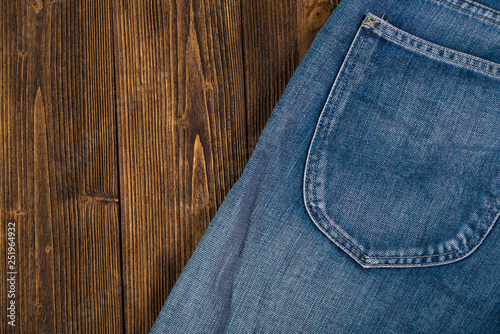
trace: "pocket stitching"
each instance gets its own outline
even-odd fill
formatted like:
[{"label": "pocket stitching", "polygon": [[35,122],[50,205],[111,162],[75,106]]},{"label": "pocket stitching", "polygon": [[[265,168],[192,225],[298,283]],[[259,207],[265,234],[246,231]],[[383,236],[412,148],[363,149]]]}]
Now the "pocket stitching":
[{"label": "pocket stitching", "polygon": [[[316,182],[317,171],[319,167],[318,159],[314,159],[317,161],[311,161],[312,155],[308,152],[305,169],[306,172],[313,164],[315,169],[311,170],[311,174],[307,173],[304,174],[304,202],[309,211],[313,211],[310,205],[310,202],[317,203],[317,193],[315,184]],[[347,73],[347,79],[349,79],[358,57],[361,53],[362,48],[370,31],[368,30],[363,32],[361,28],[358,32],[359,34],[364,33],[363,38],[356,53],[349,71]],[[317,141],[324,141],[324,124],[319,123],[319,128],[315,130],[309,150],[316,145]],[[361,252],[357,246],[343,236],[343,234],[338,232],[335,227],[331,226],[331,225],[321,211],[318,211],[330,227],[334,229],[339,236],[340,236],[353,247],[365,256],[363,252]],[[335,91],[336,86],[336,82],[334,82],[330,90],[329,95],[321,113],[321,115],[325,108],[332,103],[330,99]],[[347,80],[345,80],[341,89],[337,95],[333,107],[334,109],[338,104],[347,84]],[[308,199],[308,191],[305,189],[310,185],[314,187],[314,199]],[[350,51],[354,44],[354,42],[346,55],[344,62],[348,61]],[[346,70],[341,67],[339,70],[339,74]],[[333,112],[328,119],[329,121],[334,117]],[[355,41],[357,36],[355,36],[354,41]],[[318,134],[319,138],[315,135]],[[344,246],[338,245],[343,248]]]},{"label": "pocket stitching", "polygon": [[465,63],[452,58],[448,58],[425,50],[421,48],[412,45],[386,33],[385,32],[370,25],[365,25],[365,27],[369,27],[382,35],[398,44],[402,44],[407,46],[418,53],[423,53],[452,62],[458,65],[458,66],[480,71],[484,73],[492,75],[496,77],[500,77],[500,64],[469,54],[448,48],[425,40],[402,30],[394,26],[371,13],[366,13],[367,16],[380,20],[380,24],[397,34],[400,34],[411,40],[421,43],[426,46],[446,52],[448,52],[453,55],[460,56],[470,60],[492,68],[496,70],[483,69],[482,67]]},{"label": "pocket stitching", "polygon": [[[469,245],[476,237],[483,227],[487,221],[488,217],[492,211],[500,202],[500,197],[493,202],[493,204],[486,213],[481,220],[481,223],[477,227],[475,232],[469,239],[466,243],[459,248],[449,252],[430,255],[406,256],[371,256],[365,253],[354,243],[345,237],[344,234],[339,231],[324,214],[321,208],[317,204],[315,211],[317,211],[328,225],[331,228],[343,239],[356,249],[365,259],[400,259],[409,258],[407,259],[416,258],[430,258],[438,256],[443,256],[459,252],[465,247]],[[313,177],[312,181],[314,188],[314,203],[318,203],[317,189],[314,185],[315,181],[317,178],[317,171],[319,163],[315,162],[315,168],[313,172]],[[490,225],[493,225],[496,220],[494,218]],[[437,261],[438,264],[444,261]],[[488,234],[486,232],[485,236]],[[479,241],[478,245],[481,243]],[[308,206],[310,209],[312,208]]]},{"label": "pocket stitching", "polygon": [[431,255],[409,256],[402,256],[398,257],[392,256],[385,257],[375,256],[368,256],[368,258],[379,259],[403,258],[426,258],[438,256],[442,256],[452,254],[456,252],[460,252],[461,249],[465,247],[474,240],[483,226],[485,225],[487,217],[489,216],[491,212],[496,206],[500,199],[500,198],[497,198],[482,219],[481,223],[478,226],[476,231],[471,237],[464,245],[457,249],[453,251],[444,253]]},{"label": "pocket stitching", "polygon": [[[473,235],[459,248],[448,252],[429,255],[407,256],[371,256],[364,253],[359,246],[349,239],[343,234],[337,228],[324,214],[318,203],[317,181],[318,175],[320,157],[317,157],[311,162],[312,148],[316,146],[316,150],[322,149],[325,138],[325,129],[337,113],[331,111],[330,115],[322,120],[320,115],[320,122],[319,127],[313,137],[306,162],[304,185],[305,194],[304,198],[306,206],[311,214],[315,215],[319,214],[324,222],[338,235],[334,237],[323,228],[319,228],[331,239],[358,262],[366,267],[414,267],[438,265],[450,263],[458,261],[470,255],[481,245],[498,218],[497,212],[493,217],[489,225],[486,224],[491,213],[500,203],[500,197],[494,200],[492,204],[485,214]],[[356,64],[356,61],[370,32],[370,28],[364,32],[363,38],[353,59],[343,83],[342,88],[338,91],[335,102],[327,100],[322,112],[326,110],[326,107],[331,110],[337,107],[341,99],[351,75],[352,71]],[[424,263],[371,263],[365,261],[368,259],[382,260],[399,259],[417,259],[420,258],[426,258],[432,261]],[[378,29],[371,27],[398,44],[404,44],[408,46],[416,52],[425,51],[390,36]],[[454,62],[461,66],[467,67],[472,65],[465,64],[454,60],[427,52],[431,55]],[[432,260],[432,258],[445,255],[455,254],[453,259]],[[357,251],[362,257],[355,255],[352,249],[346,248],[347,245],[340,241],[337,236],[341,238]],[[479,233],[486,225],[487,229],[475,244],[470,245],[479,235]],[[329,94],[329,98],[336,88],[335,81]],[[480,68],[474,67],[484,73],[494,74]],[[365,22],[362,22],[360,28],[366,27]],[[338,75],[346,71],[341,68]],[[440,244],[444,244],[449,241],[440,242]],[[385,26],[390,29],[387,23],[386,21]],[[311,191],[315,196],[311,197]],[[350,61],[346,57],[346,61]]]},{"label": "pocket stitching", "polygon": [[[348,72],[348,76],[344,80],[343,86],[337,95],[336,100],[332,108],[336,108],[347,85],[348,80],[351,76],[352,70],[354,68],[357,59],[361,52],[363,46],[369,33],[369,29],[364,35],[359,47]],[[316,183],[317,176],[317,172],[319,167],[319,161],[315,161],[314,164],[313,179],[311,179],[314,189],[314,203],[317,203],[317,188],[314,184]],[[321,210],[318,209],[318,211],[323,217],[330,227],[334,229],[338,235],[339,235],[350,244],[366,257],[366,255],[357,247],[359,247],[349,240],[341,233],[338,232],[336,228],[332,226],[323,214]],[[313,142],[311,143],[311,147],[315,146],[315,145],[319,140],[324,141],[324,135],[326,131],[318,131],[318,132],[322,138],[313,138]],[[333,112],[327,120],[330,121],[334,117]],[[318,130],[323,130],[323,124],[320,129]],[[329,123],[328,121],[324,123]]]},{"label": "pocket stitching", "polygon": [[[437,0],[440,1],[440,2],[455,8],[466,13],[473,15],[482,19],[487,20],[496,24],[500,24],[500,22],[496,21],[496,20],[483,15],[478,14],[464,8],[458,6],[449,2],[448,2],[441,0]],[[481,4],[478,6],[480,4],[474,4],[467,0],[463,0],[466,2],[471,6],[478,7],[482,8],[482,9],[495,14],[496,15],[500,15],[497,11],[492,8],[490,8]]]}]

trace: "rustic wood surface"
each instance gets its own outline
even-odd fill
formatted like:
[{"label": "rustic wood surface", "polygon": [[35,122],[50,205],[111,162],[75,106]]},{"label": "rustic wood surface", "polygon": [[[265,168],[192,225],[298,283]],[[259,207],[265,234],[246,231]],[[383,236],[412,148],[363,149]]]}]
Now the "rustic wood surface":
[{"label": "rustic wood surface", "polygon": [[[0,280],[1,333],[148,333],[168,294],[228,191],[240,175],[272,110],[293,72],[321,27],[338,2],[333,0],[0,0],[0,192]],[[6,311],[13,300],[15,304],[15,326],[10,326]]]}]

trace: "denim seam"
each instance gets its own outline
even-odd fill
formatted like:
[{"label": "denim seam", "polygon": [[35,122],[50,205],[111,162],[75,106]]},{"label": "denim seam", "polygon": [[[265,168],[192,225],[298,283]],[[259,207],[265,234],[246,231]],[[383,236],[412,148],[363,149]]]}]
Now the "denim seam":
[{"label": "denim seam", "polygon": [[483,9],[487,11],[493,12],[494,13],[500,15],[500,11],[477,2],[469,0],[461,0],[468,3],[473,6],[482,8]]},{"label": "denim seam", "polygon": [[[496,20],[483,15],[478,14],[473,12],[469,10],[458,6],[447,1],[441,0],[436,0],[455,8],[466,13],[473,15],[482,19],[487,20],[494,23],[500,26],[500,22]],[[470,6],[483,9],[496,15],[500,15],[497,11],[491,8],[484,6],[485,5],[477,6],[480,4],[476,4],[465,0],[461,0],[469,4],[469,6]]]},{"label": "denim seam", "polygon": [[[343,86],[337,94],[336,99],[331,109],[335,109],[341,99],[344,90],[351,75],[353,69],[356,63],[357,58],[361,54],[361,50],[365,42],[370,31],[367,30],[358,48],[349,70],[347,73],[347,77],[343,79]],[[317,193],[315,184],[317,177],[317,173],[319,166],[319,162],[317,158],[314,164],[314,170],[311,176],[315,179],[311,180],[314,188],[313,192],[314,196],[314,202],[317,207],[318,200]],[[319,207],[317,210],[323,217],[327,221],[328,225],[334,229],[336,233],[362,254],[365,254],[359,250],[358,246],[346,238],[343,234],[338,232],[334,227],[330,225],[328,221],[324,216]],[[328,118],[328,122],[320,122],[320,127],[318,133],[321,137],[320,142],[324,141],[324,136],[326,131],[322,131],[324,123],[330,123],[334,113],[331,113]],[[318,139],[313,137],[312,147],[314,147]],[[347,62],[350,59],[346,59]],[[339,72],[339,75],[343,74]]]},{"label": "denim seam", "polygon": [[500,63],[498,63],[482,58],[463,52],[449,48],[433,43],[422,38],[414,35],[408,32],[396,27],[388,22],[388,21],[378,17],[372,13],[368,13],[366,14],[381,21],[381,24],[390,29],[398,33],[405,35],[409,38],[438,49],[462,56],[470,59],[496,68],[500,68]]},{"label": "denim seam", "polygon": [[[492,211],[496,207],[500,200],[500,198],[496,199],[493,204],[486,213],[477,227],[475,232],[464,245],[457,249],[449,252],[429,255],[407,256],[371,256],[364,253],[354,242],[350,240],[333,225],[325,215],[318,204],[317,179],[320,158],[316,157],[313,161],[309,161],[314,167],[310,171],[310,175],[305,177],[306,192],[312,191],[313,197],[306,194],[306,205],[314,216],[324,221],[327,225],[339,237],[349,244],[347,245],[341,242],[335,237],[325,230],[328,235],[334,241],[345,251],[352,255],[358,261],[365,266],[382,267],[407,267],[426,266],[449,263],[457,261],[471,254],[481,244],[498,217],[494,217],[487,230],[475,244],[471,244],[478,236],[482,228],[486,225],[487,219]],[[369,28],[364,35],[350,66],[342,86],[337,94],[335,102],[326,100],[326,103],[329,110],[334,110],[339,104],[359,55],[371,30]],[[332,112],[329,116],[320,121],[319,127],[317,131],[318,137],[314,136],[310,147],[316,147],[316,150],[320,150],[325,137],[325,126],[331,123],[332,119],[336,113]],[[422,263],[395,264],[381,262],[392,259],[428,259],[432,262]],[[369,24],[365,21],[363,21],[360,28],[369,26],[373,29],[378,31],[385,36],[400,43],[407,45],[413,49],[424,51],[406,43],[398,40]],[[438,256],[444,256],[454,254],[454,258],[446,260],[431,260]],[[467,67],[468,65],[448,58],[429,53],[440,58],[446,59]],[[476,60],[474,56],[470,56],[466,54],[458,53],[461,55],[474,61],[483,61],[480,58]],[[420,41],[418,37],[402,32],[406,37]],[[369,259],[380,260],[381,263],[369,263],[365,261]],[[393,28],[387,22],[383,21],[384,26],[390,29]],[[377,19],[379,18],[368,12],[367,17],[371,16]],[[353,250],[357,251],[362,257],[353,253]],[[421,40],[423,44],[427,44],[425,40]],[[457,53],[450,49],[451,54]],[[395,33],[399,33],[399,31],[392,29]],[[355,249],[348,249],[348,245]],[[350,61],[346,57],[345,62]],[[310,158],[312,151],[308,153]],[[447,51],[445,47],[441,50]],[[338,75],[343,75],[340,71]],[[310,205],[314,203],[314,208]],[[308,168],[306,165],[306,174]],[[481,68],[476,68],[483,71]]]},{"label": "denim seam", "polygon": [[316,209],[316,210],[320,215],[323,220],[327,223],[330,228],[334,230],[337,235],[338,235],[347,242],[353,247],[365,258],[370,258],[369,256],[362,251],[352,242],[343,235],[343,233],[339,232],[335,226],[331,224],[328,218],[326,217],[325,216],[321,209]]},{"label": "denim seam", "polygon": [[370,13],[368,15],[381,21],[380,23],[386,28],[391,30],[396,34],[402,35],[409,39],[429,47],[435,49],[468,59],[473,62],[483,64],[486,66],[494,68],[495,71],[484,69],[476,65],[468,64],[452,58],[446,57],[427,51],[422,48],[412,45],[402,40],[390,35],[378,28],[376,28],[367,24],[365,26],[375,30],[386,38],[391,40],[396,43],[405,45],[409,48],[419,53],[425,53],[432,56],[452,62],[462,67],[468,68],[472,70],[475,70],[498,77],[500,76],[500,64],[468,54],[448,48],[429,42],[393,26],[387,22]]},{"label": "denim seam", "polygon": [[[431,255],[409,256],[389,256],[385,257],[379,256],[369,256],[362,251],[354,244],[343,236],[343,233],[341,233],[330,223],[329,219],[324,216],[323,212],[319,209],[315,210],[321,215],[321,217],[335,233],[341,237],[357,250],[365,259],[360,258],[353,254],[358,260],[369,266],[383,266],[390,267],[403,266],[405,265],[409,267],[418,266],[427,266],[432,263],[437,264],[443,264],[455,262],[464,257],[471,254],[482,242],[498,218],[495,216],[488,229],[488,230],[471,248],[462,253],[457,253],[467,246],[474,240],[485,223],[487,218],[500,201],[499,197],[490,208],[482,219],[481,223],[472,237],[462,246],[460,248],[450,252],[442,253]],[[455,258],[447,260],[429,262],[420,264],[416,263],[402,264],[396,264],[380,263],[372,264],[365,261],[367,259],[385,260],[390,259],[405,259],[428,258],[453,254],[454,253],[459,254]],[[348,249],[345,250],[352,254]]]},{"label": "denim seam", "polygon": [[[500,198],[498,198],[486,213],[482,219],[480,224],[477,228],[477,230],[474,234],[464,245],[459,248],[455,250],[450,252],[442,253],[431,255],[409,256],[372,256],[368,255],[363,252],[347,239],[330,223],[329,219],[324,216],[323,212],[319,208],[317,211],[329,226],[339,235],[353,246],[367,259],[387,259],[420,258],[430,258],[438,256],[442,256],[452,254],[460,251],[464,247],[468,246],[478,234],[481,228],[485,225],[486,219],[490,214],[492,210],[496,207],[500,200]],[[439,263],[444,261],[433,261],[433,263]],[[491,225],[495,222],[496,219],[494,219]]]},{"label": "denim seam", "polygon": [[399,40],[377,29],[374,29],[380,32],[379,33],[385,36],[385,37],[394,41],[405,45],[419,53],[425,53],[429,55],[441,58],[457,64],[462,66],[463,67],[489,74],[496,76],[498,76],[498,74],[496,73],[487,71],[473,65],[468,65],[450,58],[443,57],[416,47],[413,46],[405,42]]},{"label": "denim seam", "polygon": [[489,209],[481,220],[481,222],[478,226],[476,231],[464,245],[457,249],[453,251],[431,255],[409,256],[367,256],[368,258],[377,259],[381,259],[404,258],[425,258],[452,254],[456,252],[458,252],[463,248],[467,246],[477,236],[481,229],[485,224],[487,219],[491,212],[496,206],[500,199],[500,198],[499,198],[495,200],[493,204]]},{"label": "denim seam", "polygon": [[481,3],[469,0],[461,0],[467,2],[473,6],[482,8],[483,9],[490,12],[500,15],[500,11],[499,11],[494,8],[489,7]]},{"label": "denim seam", "polygon": [[383,263],[377,263],[373,264],[367,263],[366,265],[373,268],[376,267],[385,267],[396,268],[398,267],[402,268],[421,267],[426,266],[424,267],[431,266],[442,265],[456,262],[460,260],[465,258],[474,253],[474,252],[483,242],[495,224],[494,224],[498,218],[498,211],[493,218],[493,223],[489,225],[489,227],[481,238],[468,252],[463,253],[456,257],[448,260],[437,261],[422,263],[397,264]]}]

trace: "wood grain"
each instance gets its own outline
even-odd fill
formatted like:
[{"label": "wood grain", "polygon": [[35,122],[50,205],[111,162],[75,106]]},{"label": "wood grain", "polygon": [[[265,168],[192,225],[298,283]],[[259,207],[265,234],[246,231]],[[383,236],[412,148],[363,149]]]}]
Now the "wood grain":
[{"label": "wood grain", "polygon": [[322,26],[340,0],[307,0],[285,1],[254,0],[242,2],[242,18],[244,47],[245,79],[248,133],[249,153],[253,152],[255,146],[264,126],[272,111],[282,94],[292,74]]},{"label": "wood grain", "polygon": [[246,138],[243,69],[242,64],[240,7],[237,1],[190,0],[186,1],[122,1],[118,3],[114,22],[115,34],[116,79],[122,216],[124,267],[128,280],[125,289],[125,315],[127,332],[144,332],[151,327],[165,300],[167,295],[229,189],[239,176],[246,160]]},{"label": "wood grain", "polygon": [[147,333],[153,324],[168,294],[230,188],[239,177],[275,104],[318,31],[338,2],[331,0],[29,0],[10,1],[0,0],[0,142],[0,299],[0,308],[7,309],[7,223],[16,223],[16,327],[8,326],[4,317],[0,323],[0,333]]},{"label": "wood grain", "polygon": [[113,77],[111,52],[110,5],[108,1],[58,1],[46,2],[38,1],[2,1],[0,11],[2,26],[2,52],[0,106],[1,110],[0,127],[1,166],[0,171],[0,192],[2,196],[0,214],[2,222],[0,248],[2,262],[1,281],[2,310],[6,309],[5,237],[7,221],[15,222],[17,227],[16,260],[16,327],[8,326],[2,316],[2,331],[27,333],[92,332],[121,332],[122,312],[118,193],[116,147],[116,134],[113,105]]}]

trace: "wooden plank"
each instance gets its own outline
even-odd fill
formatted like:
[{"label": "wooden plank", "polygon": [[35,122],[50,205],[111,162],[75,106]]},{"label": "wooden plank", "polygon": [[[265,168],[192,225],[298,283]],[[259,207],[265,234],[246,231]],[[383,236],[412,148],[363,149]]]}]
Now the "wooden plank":
[{"label": "wooden plank", "polygon": [[299,56],[301,60],[304,56],[320,29],[329,17],[335,8],[340,2],[340,0],[301,0],[297,9],[298,42]]},{"label": "wooden plank", "polygon": [[[4,311],[11,300],[15,301],[15,327],[9,326],[2,315],[0,332],[43,333],[76,332],[94,332],[103,333],[122,332],[122,312],[119,219],[115,117],[113,107],[113,79],[110,2],[98,0],[67,1],[0,1],[1,40],[0,95],[0,263],[0,286],[1,306]],[[15,295],[9,299],[6,289],[7,285],[6,240],[8,222],[15,224]]]},{"label": "wooden plank", "polygon": [[335,0],[254,0],[256,1],[242,1],[242,24],[244,45],[245,81],[247,114],[249,155],[253,150],[259,137],[274,107],[278,101],[296,67],[307,51],[314,38],[339,1]]},{"label": "wooden plank", "polygon": [[[240,174],[271,111],[308,46],[334,6],[332,1],[302,0],[238,2],[229,0],[121,1],[112,2],[91,0],[22,1],[0,3],[0,35],[2,39],[0,74],[0,237],[0,266],[7,268],[7,225],[15,223],[16,293],[16,332],[148,332],[167,295],[223,199]],[[9,283],[0,284],[1,307],[7,308]],[[0,331],[13,331],[3,319]],[[7,283],[7,271],[1,271],[0,278]]]},{"label": "wooden plank", "polygon": [[114,20],[114,48],[116,60],[116,94],[118,117],[121,215],[122,219],[125,289],[125,326],[128,333],[148,332],[154,322],[170,290],[226,194],[241,173],[247,156],[246,141],[244,87],[241,46],[240,2],[232,0],[145,0],[135,1],[121,0],[116,2]]}]

